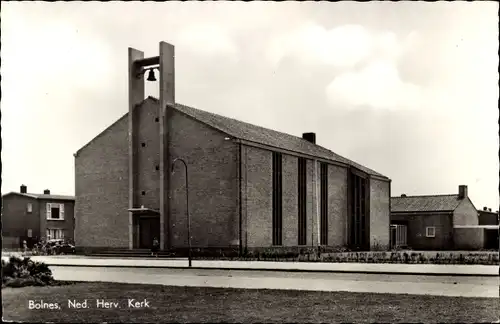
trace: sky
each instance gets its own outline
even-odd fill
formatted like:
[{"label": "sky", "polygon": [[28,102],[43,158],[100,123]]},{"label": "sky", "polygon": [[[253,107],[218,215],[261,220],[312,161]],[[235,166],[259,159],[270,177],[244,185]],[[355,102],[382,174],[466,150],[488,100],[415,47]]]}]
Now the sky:
[{"label": "sky", "polygon": [[[392,195],[458,194],[458,185],[468,185],[469,196],[478,210],[485,206],[499,210],[498,7],[497,2],[345,2],[165,2],[90,2],[1,2],[2,111],[2,192],[18,191],[21,184],[28,185],[28,192],[42,193],[45,188],[56,194],[74,194],[74,153],[128,110],[128,46],[144,51],[146,57],[157,56],[160,40],[175,45],[176,102],[298,136],[305,132],[315,132],[318,144],[392,178]],[[147,83],[146,95],[158,96],[157,83]]]}]

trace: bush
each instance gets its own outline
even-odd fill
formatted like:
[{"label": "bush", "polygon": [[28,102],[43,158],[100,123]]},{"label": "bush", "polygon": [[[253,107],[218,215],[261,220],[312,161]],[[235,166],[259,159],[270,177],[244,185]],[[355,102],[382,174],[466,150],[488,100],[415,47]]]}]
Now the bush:
[{"label": "bush", "polygon": [[27,257],[22,259],[18,257],[12,256],[8,262],[2,260],[2,287],[15,287],[38,286],[44,286],[54,284],[54,279],[51,271],[47,265],[41,262],[34,262]]}]

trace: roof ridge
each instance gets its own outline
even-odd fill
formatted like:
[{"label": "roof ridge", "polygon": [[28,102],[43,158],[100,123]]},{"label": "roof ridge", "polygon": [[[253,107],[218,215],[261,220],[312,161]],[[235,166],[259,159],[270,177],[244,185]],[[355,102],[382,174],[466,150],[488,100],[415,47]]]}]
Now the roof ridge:
[{"label": "roof ridge", "polygon": [[[361,167],[371,172],[372,174],[387,178],[389,178],[353,160],[340,155],[337,153],[325,147],[315,143],[312,143],[299,136],[280,131],[273,129],[261,126],[248,122],[234,118],[211,112],[190,106],[178,103],[175,103],[174,108],[178,109],[180,107],[187,109],[191,109],[212,115],[221,118],[228,120],[233,121],[247,125],[258,129],[270,131],[283,135],[291,137],[301,141],[306,145],[313,146],[321,149],[326,151],[330,154],[334,155],[339,161],[338,162],[344,163],[350,165],[359,169]],[[145,100],[151,99],[155,102],[159,103],[159,99],[153,96],[149,96]],[[228,134],[228,130],[212,125],[212,126],[221,131]],[[233,136],[240,137],[233,134],[229,134]]]},{"label": "roof ridge", "polygon": [[[320,145],[313,143],[310,142],[306,140],[301,137],[284,132],[261,126],[248,122],[238,119],[211,112],[190,106],[178,103],[175,103],[175,106],[179,106],[204,112],[213,115],[242,123],[255,127],[262,129],[271,130],[278,133],[289,136],[291,136],[304,141],[308,143],[309,144],[317,146],[322,148],[326,150],[328,150],[328,149]],[[159,100],[152,96],[147,97],[150,98],[154,100],[159,102]],[[339,154],[334,153],[337,155]]]}]

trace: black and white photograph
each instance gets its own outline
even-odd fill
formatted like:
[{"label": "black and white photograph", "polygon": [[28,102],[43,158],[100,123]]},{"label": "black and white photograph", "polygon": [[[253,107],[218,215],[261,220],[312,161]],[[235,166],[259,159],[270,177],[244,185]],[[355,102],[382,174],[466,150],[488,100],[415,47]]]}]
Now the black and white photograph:
[{"label": "black and white photograph", "polygon": [[495,1],[336,1],[250,1],[80,2],[4,1],[1,5],[1,166],[2,320],[6,322],[85,323],[500,323],[499,162],[499,4]]}]

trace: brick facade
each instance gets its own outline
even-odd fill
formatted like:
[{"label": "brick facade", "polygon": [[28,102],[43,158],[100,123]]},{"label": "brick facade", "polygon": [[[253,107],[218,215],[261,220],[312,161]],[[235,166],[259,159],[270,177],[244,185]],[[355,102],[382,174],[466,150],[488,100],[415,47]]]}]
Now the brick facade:
[{"label": "brick facade", "polygon": [[373,248],[378,247],[386,250],[389,246],[390,240],[389,234],[390,214],[390,208],[389,204],[390,200],[390,182],[378,180],[373,178],[369,179],[370,189],[370,247]]},{"label": "brick facade", "polygon": [[282,166],[283,170],[283,245],[288,246],[297,246],[298,242],[298,158],[294,156],[283,154],[283,162]]},{"label": "brick facade", "polygon": [[[484,229],[474,228],[454,228],[453,234],[454,248],[457,249],[481,249],[484,245]],[[463,199],[453,213],[453,219],[454,225],[479,225],[479,218],[477,210],[468,197]]]},{"label": "brick facade", "polygon": [[[238,178],[238,145],[224,134],[180,113],[173,111],[171,118],[171,126],[170,155],[172,160],[179,156],[187,162],[189,170],[189,190],[190,200],[189,209],[191,217],[192,241],[192,247],[225,247],[239,244]],[[183,164],[175,164],[175,174],[170,176],[172,243],[173,247],[187,247],[187,240],[186,196],[185,185],[185,172]]]},{"label": "brick facade", "polygon": [[246,191],[243,195],[243,198],[246,202],[245,206],[246,226],[246,241],[247,247],[266,247],[272,245],[272,234],[271,230],[272,226],[272,152],[262,149],[244,146],[244,152],[243,156],[244,166],[244,181],[246,185]]},{"label": "brick facade", "polygon": [[347,197],[347,181],[348,169],[334,165],[329,165],[328,168],[328,215],[329,219],[328,224],[328,244],[331,246],[336,246],[338,247],[347,245],[348,200]]},{"label": "brick facade", "polygon": [[[46,237],[46,229],[59,229],[64,231],[64,239],[74,240],[75,220],[75,205],[74,201],[68,201],[49,199],[40,199],[38,204],[39,208],[40,220],[40,237]],[[64,204],[64,220],[48,220],[46,215],[47,215],[47,203],[58,204]]]},{"label": "brick facade", "polygon": [[[74,201],[68,200],[33,198],[29,196],[16,194],[13,194],[8,194],[2,197],[2,235],[10,244],[4,244],[4,248],[20,248],[23,240],[27,240],[30,247],[37,242],[41,238],[46,236],[46,229],[59,229],[63,230],[65,239],[74,240]],[[47,203],[64,204],[64,220],[47,220]],[[31,229],[31,238],[28,237],[28,230]],[[31,212],[28,211],[28,204],[31,204]]]},{"label": "brick facade", "polygon": [[99,247],[128,248],[129,244],[128,204],[128,123],[125,115],[78,152],[75,157],[75,193],[76,197],[75,208],[76,217],[75,240],[77,247]]},{"label": "brick facade", "polygon": [[[40,208],[38,202],[35,198],[13,194],[2,197],[2,236],[7,237],[22,237],[27,235],[27,230],[32,228],[32,235],[35,237],[41,237],[40,216]],[[30,202],[32,205],[32,212],[28,213],[27,206]]]},{"label": "brick facade", "polygon": [[[410,248],[417,250],[448,250],[453,249],[453,217],[452,213],[428,213],[426,214],[404,215],[393,214],[391,217],[391,222],[396,224],[403,223],[407,225],[407,243]],[[435,237],[426,237],[426,227],[435,227]]]},{"label": "brick facade", "polygon": [[[173,108],[169,116],[169,150],[170,162],[177,157],[184,159],[189,165],[189,211],[191,218],[191,242],[193,247],[225,247],[241,245],[245,248],[263,248],[272,246],[272,148],[264,148],[245,144]],[[128,184],[128,138],[127,119],[125,115],[75,154],[76,212],[77,220],[75,236],[77,247],[100,248],[129,248]],[[159,141],[158,104],[153,100],[146,100],[134,113],[137,121],[136,176],[137,189],[135,193],[138,204],[155,210],[159,209],[160,194],[159,175]],[[347,241],[347,167],[330,164],[328,170],[329,246],[344,246]],[[283,246],[295,248],[298,244],[298,209],[297,205],[298,189],[298,155],[283,153]],[[173,248],[187,247],[187,228],[185,174],[184,166],[180,163],[175,165],[175,173],[169,175],[170,212],[165,227],[169,227],[170,237],[166,237]],[[307,246],[319,245],[319,201],[320,165],[318,160],[307,158],[306,214],[307,222]],[[373,237],[383,244],[388,244],[389,208],[389,181],[374,180],[371,187],[371,199],[370,224]]]}]

